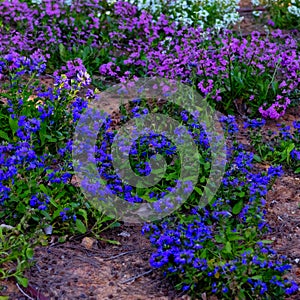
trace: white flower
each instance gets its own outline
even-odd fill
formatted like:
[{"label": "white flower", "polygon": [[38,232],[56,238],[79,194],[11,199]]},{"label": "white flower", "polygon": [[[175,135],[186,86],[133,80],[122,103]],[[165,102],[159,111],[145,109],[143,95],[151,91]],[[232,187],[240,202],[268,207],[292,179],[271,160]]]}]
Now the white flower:
[{"label": "white flower", "polygon": [[208,15],[209,17],[209,14],[206,10],[202,9],[198,12],[198,16],[200,17],[204,17],[205,21],[207,18]]},{"label": "white flower", "polygon": [[64,0],[64,3],[69,6],[73,5],[72,4],[72,0]]},{"label": "white flower", "polygon": [[262,12],[260,11],[253,11],[253,15],[256,17],[259,17],[260,16]]},{"label": "white flower", "polygon": [[77,73],[77,81],[83,85],[81,86],[86,86],[90,84],[91,83],[91,79],[89,74],[85,71],[85,72],[81,70]]},{"label": "white flower", "polygon": [[[175,21],[175,24],[183,23],[184,25],[191,24],[204,25],[201,23],[207,21],[208,15],[212,16],[216,19],[215,24],[217,25],[212,24],[212,28],[216,26],[217,31],[221,28],[226,28],[232,24],[237,24],[241,19],[236,10],[239,9],[239,4],[240,0],[189,0],[191,1],[183,0],[122,0],[137,6],[138,11],[145,10],[153,14],[159,15],[163,8],[167,8],[168,15],[172,21]],[[253,4],[258,5],[260,4],[260,0],[252,0]],[[108,3],[115,3],[117,0],[107,0]],[[221,18],[225,21],[217,22],[217,18]],[[155,23],[156,19],[154,17],[153,22]],[[199,24],[199,18],[201,22]]]},{"label": "white flower", "polygon": [[291,6],[289,6],[288,9],[289,13],[294,15],[298,17],[300,17],[300,8],[297,7],[293,5]]},{"label": "white flower", "polygon": [[252,5],[255,6],[259,6],[260,5],[260,1],[258,0],[251,0]]}]

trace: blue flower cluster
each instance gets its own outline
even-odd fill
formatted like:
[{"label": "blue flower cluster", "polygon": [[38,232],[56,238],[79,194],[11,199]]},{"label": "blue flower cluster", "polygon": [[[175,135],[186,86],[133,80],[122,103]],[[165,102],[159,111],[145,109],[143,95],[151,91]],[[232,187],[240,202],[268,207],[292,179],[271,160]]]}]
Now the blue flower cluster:
[{"label": "blue flower cluster", "polygon": [[[268,227],[265,218],[265,198],[271,182],[278,176],[283,175],[282,166],[270,167],[266,173],[253,173],[253,166],[254,155],[250,152],[246,152],[240,147],[232,146],[231,159],[224,177],[222,185],[215,200],[208,206],[204,208],[193,208],[190,212],[184,211],[177,212],[176,217],[169,217],[162,223],[144,225],[142,233],[148,235],[151,243],[157,249],[151,256],[150,263],[152,267],[163,269],[166,276],[171,277],[178,282],[177,287],[184,291],[189,290],[193,293],[208,291],[215,294],[230,299],[236,296],[243,297],[243,290],[253,297],[260,295],[267,297],[271,295],[288,295],[298,290],[296,282],[281,278],[283,274],[291,268],[286,257],[280,256],[269,246],[262,241],[257,242]],[[226,124],[226,128],[231,134],[238,129],[233,118],[224,117],[221,121]],[[248,126],[262,126],[263,122],[251,122]]]},{"label": "blue flower cluster", "polygon": [[10,80],[15,80],[25,74],[30,74],[35,73],[40,74],[44,72],[46,68],[46,60],[44,56],[39,52],[41,51],[36,51],[28,57],[22,56],[16,52],[12,52],[0,58],[0,80],[3,76],[8,75]]},{"label": "blue flower cluster", "polygon": [[[13,52],[0,58],[0,76],[10,76],[9,91],[5,94],[9,97],[1,108],[2,112],[7,116],[9,121],[0,128],[3,138],[0,144],[0,206],[4,207],[4,217],[10,215],[10,211],[15,211],[14,220],[21,218],[27,208],[34,208],[37,213],[44,211],[51,215],[60,215],[62,220],[66,220],[66,216],[59,213],[59,206],[53,208],[54,199],[51,203],[52,196],[56,197],[59,190],[65,188],[72,178],[72,162],[71,158],[72,148],[72,132],[81,113],[87,106],[87,100],[77,97],[73,100],[72,93],[77,94],[81,85],[87,84],[84,70],[78,73],[76,90],[67,90],[60,86],[62,80],[57,78],[57,86],[46,90],[42,85],[36,86],[31,86],[23,74],[31,74],[33,78],[38,78],[39,74],[44,72],[46,60],[38,52],[34,53],[28,58],[23,57]],[[18,79],[18,87],[13,82]],[[62,204],[61,211],[64,212]]]}]

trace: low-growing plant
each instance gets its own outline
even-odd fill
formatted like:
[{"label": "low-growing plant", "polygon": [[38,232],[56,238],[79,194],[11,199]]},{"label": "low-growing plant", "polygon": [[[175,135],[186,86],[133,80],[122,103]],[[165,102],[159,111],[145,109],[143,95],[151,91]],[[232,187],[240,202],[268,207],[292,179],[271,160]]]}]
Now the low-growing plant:
[{"label": "low-growing plant", "polygon": [[109,15],[111,8],[106,1],[78,1],[69,3],[44,0],[40,1],[0,1],[0,13],[1,19],[4,25],[0,27],[0,37],[1,35],[0,50],[2,53],[6,54],[14,50],[23,55],[31,55],[36,49],[40,49],[47,58],[47,67],[51,72],[65,64],[67,60],[71,60],[75,58],[79,58],[83,59],[85,63],[90,63],[86,66],[90,72],[95,70],[95,64],[106,63],[106,56],[112,48],[110,39],[108,35],[115,27],[113,20]]},{"label": "low-growing plant", "polygon": [[[124,12],[119,24],[119,32],[114,34],[118,39],[116,44],[121,51],[121,55],[111,57],[111,61],[100,66],[99,71],[102,75],[115,80],[121,80],[136,76],[157,76],[180,80],[184,83],[196,86],[199,92],[208,99],[211,105],[228,114],[235,112],[252,116],[260,115],[266,118],[278,119],[285,114],[286,109],[293,99],[299,98],[299,63],[294,63],[299,60],[297,41],[292,35],[285,35],[279,30],[271,32],[269,36],[263,36],[258,32],[252,32],[251,36],[244,38],[236,37],[233,33],[228,31],[217,36],[210,32],[192,28],[177,30],[175,24],[169,24],[167,19],[161,15],[156,24],[152,27],[152,15],[143,11],[141,16],[135,18],[135,11],[128,15]],[[119,3],[115,8],[121,14],[124,3]],[[132,36],[133,32],[135,36],[129,39],[129,47],[124,47],[128,36]]]},{"label": "low-growing plant", "polygon": [[270,19],[269,25],[274,26],[277,28],[286,29],[300,29],[300,4],[299,0],[252,0],[252,5],[253,3],[254,8],[258,6],[264,6],[268,15]]},{"label": "low-growing plant", "polygon": [[1,106],[1,126],[0,130],[1,140],[1,171],[0,186],[1,204],[0,213],[1,219],[11,226],[15,226],[28,209],[32,209],[31,218],[31,226],[41,223],[44,227],[53,226],[53,232],[68,230],[85,233],[88,225],[88,214],[91,210],[80,191],[71,181],[73,177],[72,160],[72,140],[74,129],[82,111],[87,105],[87,101],[77,95],[82,87],[90,83],[90,79],[83,65],[78,61],[68,62],[67,67],[63,70],[66,74],[60,75],[58,70],[54,76],[55,80],[53,88],[44,89],[39,83],[38,75],[45,67],[45,59],[34,56],[27,58],[14,53],[1,58],[1,74],[7,83],[3,85],[1,96],[4,102]]},{"label": "low-growing plant", "polygon": [[[156,249],[149,260],[152,267],[161,268],[166,276],[172,279],[178,289],[186,291],[193,297],[197,299],[204,293],[218,296],[218,299],[277,299],[284,299],[285,295],[289,295],[298,290],[296,283],[283,278],[283,274],[291,268],[286,257],[279,256],[270,246],[272,242],[263,238],[263,233],[268,231],[268,227],[264,218],[266,212],[264,208],[265,202],[265,197],[275,178],[283,173],[280,167],[270,167],[267,173],[253,173],[253,153],[244,152],[240,145],[237,149],[234,145],[231,153],[226,173],[219,191],[212,202],[206,208],[194,207],[189,211],[179,210],[172,216],[153,224],[146,224],[143,229],[143,233],[149,236],[150,241]],[[233,134],[238,130],[234,120],[231,116],[228,120],[224,117],[223,121]]]},{"label": "low-growing plant", "polygon": [[4,224],[0,224],[0,239],[1,243],[0,252],[0,281],[10,277],[14,277],[18,283],[25,287],[27,286],[28,282],[27,278],[23,274],[25,270],[33,264],[34,247],[37,245],[43,245],[47,244],[47,239],[40,226],[36,227],[34,232],[28,233],[27,231],[28,225],[28,221],[31,217],[33,210],[33,208],[25,213],[21,220],[15,227]]},{"label": "low-growing plant", "polygon": [[288,167],[293,169],[295,173],[300,173],[300,126],[299,121],[293,121],[293,128],[284,124],[278,124],[279,128],[277,132],[271,132],[267,133],[263,132],[263,127],[266,121],[262,120],[253,119],[246,122],[245,123],[244,127],[248,129],[251,143],[257,152],[259,161],[268,161],[275,164],[283,164]]},{"label": "low-growing plant", "polygon": [[[242,20],[237,11],[239,2],[240,1],[232,0],[221,1],[217,0],[212,1],[202,0],[182,0],[178,1],[160,0],[151,0],[153,1],[145,0],[140,1],[134,0],[127,0],[126,2],[136,6],[138,11],[147,10],[153,17],[154,24],[162,13],[168,16],[171,21],[175,21],[178,26],[199,26],[202,28],[214,28],[217,30],[228,28]],[[109,1],[109,3],[113,4],[119,1],[111,0]]]}]

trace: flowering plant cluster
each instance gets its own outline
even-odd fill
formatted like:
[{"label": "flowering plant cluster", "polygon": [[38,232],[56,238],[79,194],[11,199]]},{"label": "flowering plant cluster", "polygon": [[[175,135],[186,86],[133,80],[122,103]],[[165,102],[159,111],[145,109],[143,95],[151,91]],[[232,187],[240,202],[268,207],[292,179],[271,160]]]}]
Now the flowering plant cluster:
[{"label": "flowering plant cluster", "polygon": [[[0,265],[0,279],[15,276],[20,284],[27,285],[27,280],[21,276],[27,261],[32,259],[34,244],[47,241],[46,235],[84,233],[89,229],[97,235],[106,221],[112,221],[111,217],[96,209],[84,198],[83,189],[96,196],[103,180],[112,194],[134,207],[140,203],[153,204],[156,213],[172,210],[172,214],[162,220],[145,225],[143,230],[155,248],[150,261],[152,267],[162,268],[167,276],[173,278],[177,288],[198,297],[204,292],[228,299],[280,299],[297,291],[297,284],[284,276],[290,267],[288,258],[278,255],[264,238],[269,229],[266,220],[265,198],[275,179],[283,173],[281,166],[270,167],[265,173],[254,172],[254,162],[262,160],[293,165],[295,173],[300,171],[300,123],[295,121],[292,129],[282,124],[276,138],[271,133],[269,141],[258,132],[267,118],[280,119],[292,103],[299,98],[300,82],[300,67],[299,44],[295,36],[276,30],[265,36],[255,31],[247,37],[240,37],[226,29],[240,19],[236,11],[238,2],[233,0],[138,1],[64,0],[0,0],[0,166]],[[152,99],[141,97],[119,107],[120,118],[117,123],[105,114],[94,115],[89,121],[96,125],[99,120],[104,121],[98,133],[93,155],[73,142],[73,134],[90,102],[102,101],[96,90],[91,88],[93,72],[116,84],[140,77],[161,77],[180,82],[196,90],[215,108],[226,114],[220,120],[232,145],[226,153],[227,162],[221,184],[212,201],[200,208],[199,202],[208,182],[215,154],[210,138],[214,134],[197,121],[204,108],[191,112],[167,101],[157,102]],[[151,128],[142,130],[131,145],[117,131],[132,118],[137,128],[151,114],[168,115],[181,126],[174,128],[163,120]],[[96,167],[100,180],[91,179],[79,182],[83,190],[79,190],[75,176],[75,163],[72,156],[75,147]],[[250,116],[262,116],[263,120],[248,120],[244,127],[250,131],[251,142],[257,152],[246,151],[234,138],[239,129],[232,113],[241,113]],[[123,182],[112,160],[113,144],[117,142],[121,153],[129,153],[129,164],[132,171]],[[185,167],[180,150],[192,139],[198,153],[190,147],[185,147],[185,163],[189,169],[196,161],[200,165],[196,178],[179,176]],[[174,140],[156,132],[157,127],[170,126]],[[14,273],[2,266],[11,261],[18,262]],[[142,184],[144,179],[151,177],[156,184],[145,188]],[[87,141],[95,128],[81,128]],[[174,199],[165,196],[178,188],[183,192]],[[43,84],[42,76],[48,76],[53,81],[50,87]],[[138,178],[143,178],[134,186],[130,185]],[[295,8],[290,8],[291,14],[297,15]],[[299,5],[296,0],[291,3],[293,7]],[[97,83],[104,88],[104,82]]]},{"label": "flowering plant cluster", "polygon": [[[175,25],[169,25],[165,17],[161,16],[154,27],[152,23],[152,16],[146,13],[135,19],[131,13],[128,17],[123,13],[123,18],[119,26],[120,33],[115,35],[120,37],[116,47],[123,50],[123,55],[112,57],[110,62],[100,66],[100,73],[111,78],[117,78],[121,81],[131,76],[139,76],[144,75],[166,77],[172,79],[178,79],[185,83],[195,85],[200,93],[208,98],[210,104],[227,113],[237,112],[237,106],[243,106],[249,115],[260,115],[266,118],[278,119],[283,116],[292,99],[299,97],[300,69],[297,41],[293,36],[284,34],[279,30],[272,32],[270,37],[261,36],[259,32],[253,32],[249,38],[238,38],[228,31],[215,37],[211,32],[190,28],[177,31]],[[129,47],[124,46],[128,33],[136,35],[129,42]]]},{"label": "flowering plant cluster", "polygon": [[[197,203],[197,199],[201,193],[211,168],[209,142],[207,135],[203,129],[197,122],[197,115],[193,116],[186,111],[174,105],[163,106],[159,107],[154,103],[150,104],[143,98],[133,100],[132,104],[126,107],[121,105],[122,116],[118,126],[121,126],[129,120],[133,118],[138,122],[151,113],[167,113],[173,116],[182,125],[174,129],[170,129],[172,133],[176,138],[172,141],[163,135],[156,133],[156,128],[148,128],[141,131],[133,144],[129,143],[128,138],[121,139],[117,137],[118,130],[112,130],[111,119],[107,118],[97,141],[96,154],[96,160],[99,173],[101,180],[105,180],[107,187],[111,190],[113,194],[131,203],[140,203],[146,201],[154,204],[154,208],[156,212],[160,213],[164,210],[172,209],[184,202],[180,194],[174,199],[168,198],[164,199],[164,195],[180,190],[184,193],[192,193],[188,204]],[[129,156],[130,166],[134,172],[131,179],[129,172],[126,173],[125,184],[121,179],[113,163],[111,145],[118,140],[119,151],[124,152],[129,151]],[[191,164],[198,159],[200,164],[199,171],[203,176],[196,183],[195,191],[193,191],[193,175],[186,179],[179,180],[183,168],[182,163],[183,158],[186,164]],[[99,190],[99,181],[98,183],[93,176],[82,183],[82,187],[91,193]],[[136,176],[141,180],[150,173],[154,173],[153,181],[158,183],[148,188],[139,187]],[[198,151],[204,154],[199,157],[194,148],[184,148],[184,154],[181,153],[184,146],[188,139],[186,135],[193,139]],[[80,131],[89,137],[89,130],[83,127]],[[87,158],[87,162],[93,163],[93,157]],[[128,182],[133,182],[137,185],[133,188]],[[77,150],[83,153],[84,149]],[[187,132],[184,128],[188,128]]]},{"label": "flowering plant cluster", "polygon": [[[155,17],[154,23],[160,15],[162,13],[168,16],[171,21],[175,21],[177,25],[184,25],[199,26],[202,28],[214,28],[217,30],[228,28],[242,20],[237,11],[239,7],[239,0],[227,0],[223,1],[217,0],[182,0],[178,1],[162,0],[144,0],[140,1],[134,0],[128,0],[127,2],[136,6],[139,11],[145,10]],[[108,2],[112,4],[116,2],[115,0],[109,0]]]},{"label": "flowering plant cluster", "polygon": [[37,75],[45,69],[45,58],[39,57],[35,54],[27,58],[13,52],[0,58],[2,79],[6,82],[2,85],[3,91],[1,95],[1,120],[0,124],[1,148],[0,159],[1,163],[0,178],[0,214],[3,221],[12,226],[16,225],[25,213],[31,211],[30,222],[46,225],[53,225],[55,231],[59,229],[60,223],[68,218],[66,214],[74,219],[74,229],[82,229],[82,220],[76,218],[76,212],[83,220],[87,217],[84,209],[79,207],[78,199],[81,197],[75,187],[70,184],[72,176],[72,167],[71,158],[72,144],[71,140],[75,124],[83,108],[87,106],[87,101],[76,95],[82,87],[88,84],[90,80],[84,69],[77,70],[72,63],[68,64],[68,76],[54,76],[55,86],[47,89],[41,85]]},{"label": "flowering plant cluster", "polygon": [[[105,44],[110,42],[108,35],[109,30],[113,28],[113,23],[109,18],[110,8],[106,1],[99,0],[95,1],[91,0],[85,1],[80,0],[75,3],[70,2],[50,0],[32,1],[23,1],[16,0],[12,1],[0,1],[0,38],[0,53],[8,53],[14,50],[23,54],[30,54],[36,49],[40,49],[48,57],[47,66],[52,71],[66,63],[69,60],[79,57],[85,62],[89,62],[88,69],[93,69],[94,64],[99,64],[100,60],[106,55]],[[99,50],[100,46],[104,50]]]},{"label": "flowering plant cluster", "polygon": [[[299,55],[297,51],[297,42],[293,36],[275,30],[268,38],[254,32],[250,38],[236,38],[230,31],[217,36],[209,29],[205,32],[201,27],[192,28],[187,25],[179,29],[168,13],[155,15],[146,10],[139,11],[139,7],[127,2],[118,1],[108,8],[103,2],[83,3],[79,2],[70,6],[46,1],[39,5],[30,5],[19,1],[7,2],[0,2],[0,12],[8,27],[2,26],[3,36],[0,44],[0,48],[4,53],[9,49],[29,53],[41,45],[43,53],[48,59],[48,68],[55,69],[68,61],[80,58],[89,72],[97,72],[114,80],[121,80],[134,76],[160,76],[179,79],[186,83],[194,84],[203,95],[207,96],[213,105],[228,113],[236,112],[237,103],[242,103],[251,115],[259,114],[265,118],[279,119],[299,90]],[[51,27],[43,25],[50,22],[55,25]],[[38,35],[38,39],[31,38]],[[167,5],[176,5],[171,2]],[[53,14],[54,7],[57,13]],[[209,1],[210,5],[216,5]]]},{"label": "flowering plant cluster", "polygon": [[248,130],[250,137],[251,143],[256,150],[258,156],[258,160],[269,161],[272,163],[278,163],[285,164],[293,169],[295,173],[300,173],[300,121],[293,121],[292,127],[284,124],[277,124],[278,128],[277,132],[271,132],[263,133],[263,127],[267,121],[263,120],[254,119],[244,123],[244,127]]},{"label": "flowering plant cluster", "polygon": [[[265,196],[275,177],[282,175],[281,167],[270,167],[266,173],[255,173],[252,166],[254,157],[253,153],[244,151],[241,146],[233,146],[230,154],[230,161],[220,189],[215,198],[207,207],[203,208],[194,207],[190,210],[177,211],[172,217],[167,218],[162,222],[144,225],[143,231],[149,238],[156,250],[151,256],[150,263],[153,267],[162,269],[167,277],[171,277],[177,288],[186,291],[197,298],[204,292],[217,295],[223,299],[271,299],[275,298],[282,299],[298,290],[297,284],[293,281],[282,279],[282,274],[291,268],[286,257],[280,256],[270,247],[271,241],[263,239],[263,233],[268,232],[268,226],[265,220]],[[238,130],[233,118],[225,118],[223,121],[231,135]]]},{"label": "flowering plant cluster", "polygon": [[[254,8],[258,6],[264,6],[267,10],[268,16],[269,14],[270,20],[269,25],[274,26],[278,28],[285,29],[300,29],[300,0],[251,0],[252,4]],[[256,12],[261,15],[261,10],[260,12]]]}]

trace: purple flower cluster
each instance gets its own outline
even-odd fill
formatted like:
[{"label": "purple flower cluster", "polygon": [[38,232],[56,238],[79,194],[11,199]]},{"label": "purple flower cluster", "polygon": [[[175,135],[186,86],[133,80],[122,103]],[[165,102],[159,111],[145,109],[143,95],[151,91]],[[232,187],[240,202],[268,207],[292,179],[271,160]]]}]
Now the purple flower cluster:
[{"label": "purple flower cluster", "polygon": [[33,170],[39,169],[41,170],[46,167],[45,164],[45,156],[38,156],[29,143],[24,141],[20,141],[14,144],[0,145],[0,160],[1,164],[0,177],[0,202],[3,206],[5,201],[9,201],[11,189],[12,189],[11,184],[15,184],[17,179],[18,174],[20,174],[20,170],[27,170],[27,174]]},{"label": "purple flower cluster", "polygon": [[[241,147],[233,146],[231,155],[229,156],[231,160],[224,177],[222,186],[216,198],[211,205],[201,209],[193,208],[190,213],[183,211],[178,212],[175,217],[166,218],[163,223],[147,224],[142,228],[142,233],[148,235],[151,243],[157,248],[152,255],[150,261],[151,266],[163,269],[165,275],[179,281],[178,287],[185,291],[189,290],[193,293],[203,292],[203,286],[207,286],[207,290],[217,295],[227,293],[234,297],[234,282],[239,284],[238,290],[244,289],[253,296],[258,295],[266,295],[273,292],[277,295],[289,295],[297,291],[298,287],[295,282],[280,278],[283,274],[291,268],[285,257],[279,257],[273,249],[262,242],[254,244],[268,227],[264,218],[266,212],[264,208],[265,204],[265,197],[273,179],[284,174],[281,167],[270,167],[267,173],[253,173],[253,166],[254,154],[243,151]],[[229,134],[231,131],[238,132],[237,125],[233,117],[224,117],[221,119]],[[249,120],[247,126],[255,127],[264,125],[264,121],[256,120]],[[255,232],[255,240],[248,243],[246,241],[249,237],[246,232]],[[243,250],[244,240],[247,245],[248,250]],[[245,278],[245,274],[251,274],[249,278]],[[239,203],[243,203],[238,211]]]},{"label": "purple flower cluster", "polygon": [[[300,66],[296,40],[292,36],[286,35],[279,31],[271,32],[270,37],[261,37],[259,32],[253,32],[250,38],[236,38],[228,31],[216,38],[210,30],[204,31],[200,28],[183,27],[179,29],[162,13],[154,23],[152,14],[145,11],[139,12],[136,6],[120,1],[110,8],[113,17],[108,25],[102,15],[106,5],[101,1],[77,1],[68,6],[49,0],[44,0],[38,7],[15,0],[0,2],[0,15],[9,27],[2,26],[0,30],[1,41],[0,50],[5,53],[9,50],[33,52],[39,46],[45,55],[58,51],[73,51],[73,45],[87,45],[97,48],[101,45],[101,51],[106,54],[99,68],[100,73],[123,81],[130,76],[141,75],[165,77],[179,79],[186,83],[193,83],[204,96],[208,96],[212,103],[227,110],[233,109],[236,100],[241,99],[254,108],[253,114],[258,112],[265,118],[279,119],[284,113],[290,102],[290,97],[299,87],[300,80],[299,71]],[[67,77],[72,77],[75,70],[81,67],[78,59],[75,65],[68,61]],[[110,41],[103,37],[103,29],[108,30]],[[265,87],[258,82],[260,76],[264,76]],[[85,76],[84,71],[78,77],[87,84]],[[112,26],[117,31],[109,30],[108,26]]]},{"label": "purple flower cluster", "polygon": [[264,119],[251,119],[250,121],[250,119],[245,122],[244,123],[244,128],[248,128],[255,129],[260,128],[264,126],[266,122]]},{"label": "purple flower cluster", "polygon": [[[180,126],[171,131],[176,137],[175,141],[171,141],[162,134],[158,134],[154,130],[146,128],[138,134],[139,137],[132,143],[126,138],[119,136],[117,140],[118,148],[121,153],[129,153],[130,166],[136,175],[141,177],[150,175],[155,176],[148,159],[155,160],[158,154],[164,158],[166,162],[166,170],[155,170],[165,177],[161,180],[158,185],[144,191],[144,196],[154,200],[159,200],[163,199],[167,192],[173,192],[177,189],[181,189],[185,193],[191,193],[193,190],[191,181],[189,180],[182,182],[178,180],[181,168],[179,158],[178,147],[186,142],[184,126]],[[111,152],[111,146],[117,135],[110,128],[111,122],[110,118],[104,118],[102,128],[99,128],[100,132],[96,149],[96,161],[100,177],[104,180],[111,193],[131,203],[136,202],[142,202],[143,198],[137,194],[137,189],[122,181],[118,172],[123,172],[120,170],[115,170]],[[205,163],[209,165],[209,144],[207,136],[205,132],[201,126],[195,122],[194,118],[185,111],[179,111],[174,105],[171,115],[177,116],[178,121],[186,125],[188,135],[193,138],[201,153],[205,153]],[[140,98],[130,103],[134,106],[126,113],[123,112],[123,118],[124,122],[132,117],[136,119],[142,118],[152,111],[145,107]],[[87,191],[93,195],[98,191],[102,193],[98,182],[96,182],[93,177],[82,182],[82,187]],[[93,126],[93,121],[90,126],[83,126],[79,131],[84,134],[85,138],[91,136],[92,132],[97,125]],[[160,211],[166,206],[170,206],[175,205],[166,200],[166,204],[159,201],[154,205],[156,209]],[[94,163],[94,157],[90,157],[86,153],[86,164]],[[80,155],[85,153],[83,148],[81,153],[80,145],[77,150]],[[126,172],[126,180],[130,182],[130,175]],[[91,120],[88,118],[81,124],[86,124]],[[176,203],[181,201],[181,197],[176,197]],[[193,157],[196,153],[191,153],[189,157]],[[93,115],[92,120],[97,119]],[[208,172],[205,168],[204,172]],[[89,177],[87,169],[87,177]]]},{"label": "purple flower cluster", "polygon": [[[300,80],[300,71],[299,56],[297,52],[297,42],[293,37],[284,34],[278,30],[271,33],[269,37],[262,37],[259,32],[253,32],[250,38],[236,38],[228,31],[216,38],[208,31],[204,32],[199,28],[184,28],[175,32],[175,25],[168,22],[167,16],[161,15],[157,23],[153,24],[151,14],[144,12],[140,15],[135,15],[135,10],[127,14],[123,12],[118,26],[120,40],[115,46],[120,50],[121,56],[112,57],[111,61],[101,66],[99,70],[101,74],[121,79],[136,74],[142,69],[149,76],[158,76],[181,80],[186,83],[194,83],[204,96],[210,96],[212,102],[227,109],[234,106],[234,101],[240,98],[256,108],[254,113],[260,112],[263,117],[277,119],[281,117],[290,103],[289,95],[293,95],[299,86]],[[124,56],[123,64],[129,67],[124,74],[124,68],[120,69],[115,62]],[[256,82],[266,73],[272,77],[265,77],[266,86],[262,86]],[[117,5],[126,11],[128,5],[121,2]],[[133,66],[139,71],[135,73]],[[235,86],[242,82],[242,86]]]},{"label": "purple flower cluster", "polygon": [[98,46],[102,28],[100,15],[104,12],[103,1],[76,1],[71,6],[67,6],[60,2],[49,0],[43,0],[40,5],[36,5],[17,0],[0,2],[0,18],[6,26],[1,26],[0,33],[1,40],[0,45],[0,51],[3,53],[13,50],[18,51],[32,51],[37,48],[43,49],[44,53],[50,53],[61,44],[65,45],[67,49],[72,49],[73,45],[85,45]]},{"label": "purple flower cluster", "polygon": [[40,74],[44,72],[46,68],[46,59],[41,53],[41,51],[36,51],[28,57],[22,56],[16,52],[12,51],[8,54],[0,57],[0,79],[4,77],[2,76],[9,75],[9,79],[14,80],[19,77],[25,74],[31,74],[33,73]]}]

